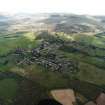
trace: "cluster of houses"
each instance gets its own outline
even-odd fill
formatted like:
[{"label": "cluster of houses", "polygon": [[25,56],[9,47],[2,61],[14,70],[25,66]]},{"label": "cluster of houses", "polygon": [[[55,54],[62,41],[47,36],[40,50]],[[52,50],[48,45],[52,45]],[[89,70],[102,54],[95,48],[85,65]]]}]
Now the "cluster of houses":
[{"label": "cluster of houses", "polygon": [[[55,48],[54,49],[58,47],[59,46],[54,45],[56,46],[51,46],[53,45],[50,46],[48,42],[43,42],[39,47],[28,50],[20,48],[18,48],[15,50],[15,54],[21,55],[20,56],[21,58],[23,55],[23,59],[24,57],[23,61],[21,61],[17,64],[23,64],[27,63],[28,64],[35,63],[40,65],[46,68],[47,69],[51,70],[52,71],[66,72],[70,71],[69,72],[73,73],[77,72],[78,66],[77,62],[75,62],[71,60],[67,60],[63,55],[59,54],[58,54],[51,49]],[[28,58],[28,55],[32,55],[30,56]],[[25,58],[26,56],[26,60]]]}]

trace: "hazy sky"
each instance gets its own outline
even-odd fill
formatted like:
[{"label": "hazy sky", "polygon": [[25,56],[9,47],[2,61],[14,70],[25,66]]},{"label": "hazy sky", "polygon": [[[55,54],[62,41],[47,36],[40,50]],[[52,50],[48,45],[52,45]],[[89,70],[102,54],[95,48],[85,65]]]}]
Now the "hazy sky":
[{"label": "hazy sky", "polygon": [[82,14],[99,15],[105,15],[105,0],[0,0],[0,12],[7,12],[12,13],[23,12],[32,13],[45,12],[43,13],[48,12],[64,12],[69,13]]}]

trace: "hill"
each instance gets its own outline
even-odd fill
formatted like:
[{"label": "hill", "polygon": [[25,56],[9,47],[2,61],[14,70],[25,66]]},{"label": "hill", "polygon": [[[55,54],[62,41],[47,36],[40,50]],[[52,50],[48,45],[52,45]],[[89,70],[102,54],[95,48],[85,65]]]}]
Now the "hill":
[{"label": "hill", "polygon": [[105,87],[104,89],[105,83],[105,37],[104,26],[101,20],[104,18],[97,17],[80,15],[62,14],[35,14],[37,15],[31,14],[32,15],[26,14],[13,15],[13,16],[9,15],[7,16],[3,15],[0,17],[5,19],[1,19],[0,29],[0,104],[5,105],[36,105],[41,100],[45,98],[52,98],[50,92],[50,91],[54,89],[58,89],[73,88],[78,99],[78,105],[84,104],[86,102],[93,99],[101,92],[105,92]]},{"label": "hill", "polygon": [[[40,31],[45,30],[59,32],[64,32],[69,34],[72,33],[90,33],[88,32],[94,33],[103,32],[105,28],[105,25],[103,21],[104,21],[104,17],[92,16],[81,15],[69,14],[62,14],[64,13],[60,14],[59,13],[57,14],[44,13],[42,14],[20,14],[10,15],[6,15],[6,16],[1,14],[1,18],[0,21],[1,25],[0,30],[2,31],[4,29],[7,31],[11,32],[22,31]],[[4,22],[3,20],[4,18]]]}]

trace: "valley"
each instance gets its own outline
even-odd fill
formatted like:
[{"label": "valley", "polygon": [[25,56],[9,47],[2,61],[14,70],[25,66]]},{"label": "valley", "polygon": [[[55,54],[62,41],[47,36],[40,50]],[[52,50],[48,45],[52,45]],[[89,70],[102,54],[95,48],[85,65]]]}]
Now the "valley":
[{"label": "valley", "polygon": [[[84,97],[82,101],[79,99],[77,105],[84,105],[88,101],[93,99],[100,93],[105,91],[105,38],[104,25],[102,25],[101,20],[98,20],[94,17],[78,16],[72,15],[74,16],[68,15],[53,15],[48,18],[49,16],[48,14],[40,15],[36,18],[41,18],[41,20],[34,19],[34,15],[29,17],[25,16],[25,18],[16,16],[14,18],[6,17],[7,21],[1,19],[0,23],[2,20],[2,25],[0,24],[0,82],[0,105],[37,105],[40,100],[51,97],[50,92],[51,90],[56,89],[70,88],[74,89],[77,97]],[[85,22],[86,27],[82,26],[82,24]],[[68,25],[63,21],[67,20]],[[92,25],[86,26],[87,23]],[[17,29],[13,29],[14,26]],[[25,23],[26,27],[23,25]],[[47,24],[45,28],[43,27]],[[43,24],[40,23],[43,21]],[[8,22],[8,29],[7,27]]]}]

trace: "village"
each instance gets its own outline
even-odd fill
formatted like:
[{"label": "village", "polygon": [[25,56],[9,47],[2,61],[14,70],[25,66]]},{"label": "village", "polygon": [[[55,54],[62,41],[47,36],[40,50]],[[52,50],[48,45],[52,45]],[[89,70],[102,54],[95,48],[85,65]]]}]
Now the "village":
[{"label": "village", "polygon": [[27,49],[18,48],[14,51],[15,52],[11,54],[15,55],[19,55],[17,56],[21,58],[21,57],[24,58],[19,61],[18,62],[18,57],[17,60],[16,62],[17,64],[18,65],[30,64],[28,65],[35,63],[44,67],[45,69],[53,71],[63,72],[67,72],[76,73],[78,70],[78,63],[73,61],[69,59],[67,59],[63,56],[65,55],[59,54],[55,51],[60,47],[57,45],[51,45],[47,42],[44,42],[40,44],[41,45],[36,48],[31,49],[27,50]]}]

